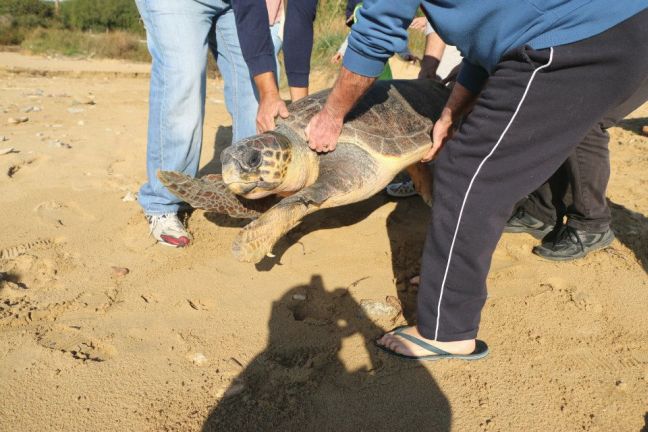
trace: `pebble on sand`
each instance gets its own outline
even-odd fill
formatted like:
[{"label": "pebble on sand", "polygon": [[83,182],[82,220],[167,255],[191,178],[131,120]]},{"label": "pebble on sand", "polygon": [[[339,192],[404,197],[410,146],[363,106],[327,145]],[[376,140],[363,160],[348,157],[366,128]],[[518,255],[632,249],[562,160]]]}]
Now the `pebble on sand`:
[{"label": "pebble on sand", "polygon": [[128,191],[124,197],[122,199],[123,202],[133,202],[138,200],[136,192],[135,194],[129,191]]},{"label": "pebble on sand", "polygon": [[71,149],[72,147],[70,144],[62,142],[63,141],[57,140],[55,140],[50,143],[51,146],[60,148]]},{"label": "pebble on sand", "polygon": [[305,294],[297,293],[292,296],[293,300],[300,301],[305,301],[307,297],[306,296]]},{"label": "pebble on sand", "polygon": [[73,96],[73,100],[76,104],[87,105],[95,105],[96,103],[94,99],[88,96],[75,96],[74,98]]},{"label": "pebble on sand", "polygon": [[123,277],[127,275],[131,271],[127,268],[123,267],[112,266],[111,268],[114,276],[119,277]]},{"label": "pebble on sand", "polygon": [[30,119],[27,117],[10,117],[7,121],[8,124],[18,124],[23,123],[28,121]]},{"label": "pebble on sand", "polygon": [[11,147],[6,148],[0,149],[0,155],[4,155],[17,152],[15,148]]},{"label": "pebble on sand", "polygon": [[398,308],[391,304],[376,300],[364,299],[360,301],[360,307],[362,311],[367,317],[372,318],[380,318],[384,317],[393,318],[397,316],[401,312]]},{"label": "pebble on sand", "polygon": [[196,353],[195,353],[190,356],[190,360],[197,366],[201,366],[207,363],[209,359],[202,353],[198,352]]},{"label": "pebble on sand", "polygon": [[643,135],[648,136],[648,125],[642,127],[642,131]]},{"label": "pebble on sand", "polygon": [[0,142],[8,141],[9,139],[8,137],[1,135],[0,136]]}]

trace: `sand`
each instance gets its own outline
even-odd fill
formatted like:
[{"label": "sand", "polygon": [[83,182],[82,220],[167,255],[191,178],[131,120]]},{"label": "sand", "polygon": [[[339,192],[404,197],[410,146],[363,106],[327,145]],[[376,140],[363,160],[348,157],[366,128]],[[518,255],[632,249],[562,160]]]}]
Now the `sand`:
[{"label": "sand", "polygon": [[[491,346],[491,356],[475,363],[451,361],[421,365],[392,358],[372,347],[372,339],[390,326],[413,319],[416,289],[405,281],[417,271],[429,211],[419,199],[392,201],[382,194],[362,203],[309,216],[276,247],[276,256],[256,266],[235,261],[228,248],[242,223],[196,210],[187,220],[196,243],[184,251],[153,244],[137,202],[130,200],[144,179],[148,81],[140,65],[117,65],[104,74],[100,62],[76,61],[85,74],[72,77],[64,60],[0,55],[0,136],[6,137],[0,147],[16,149],[0,156],[0,392],[0,431],[157,431],[161,430],[340,431],[645,431],[648,427],[648,178],[648,139],[637,132],[648,123],[648,104],[611,131],[612,171],[609,193],[617,238],[612,247],[576,262],[552,264],[529,253],[536,240],[526,235],[504,235],[495,253],[480,335]],[[202,163],[202,173],[214,169],[213,156],[232,137],[219,80],[209,79]],[[385,302],[387,295],[399,298],[405,316],[363,315],[361,308],[370,300]],[[28,122],[8,125],[8,117],[28,117]],[[31,72],[24,64],[47,64]],[[327,85],[326,77],[316,80],[319,87]]]}]

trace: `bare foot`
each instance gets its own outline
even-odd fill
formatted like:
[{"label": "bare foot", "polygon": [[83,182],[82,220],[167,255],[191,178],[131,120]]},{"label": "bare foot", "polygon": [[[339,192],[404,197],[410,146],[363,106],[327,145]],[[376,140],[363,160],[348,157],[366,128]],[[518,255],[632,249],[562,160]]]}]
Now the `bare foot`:
[{"label": "bare foot", "polygon": [[[391,332],[384,335],[376,341],[380,345],[390,350],[400,354],[416,357],[435,355],[435,353],[417,345]],[[415,337],[431,345],[451,354],[466,355],[474,352],[476,344],[475,339],[449,342],[441,342],[423,337],[414,325],[401,332]]]}]

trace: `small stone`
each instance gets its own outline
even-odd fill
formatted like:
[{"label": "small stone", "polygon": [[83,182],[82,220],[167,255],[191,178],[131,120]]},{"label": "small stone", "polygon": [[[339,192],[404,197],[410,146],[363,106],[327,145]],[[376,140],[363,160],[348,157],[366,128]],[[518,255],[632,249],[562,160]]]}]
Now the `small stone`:
[{"label": "small stone", "polygon": [[70,144],[62,142],[63,141],[57,140],[55,140],[50,143],[51,146],[59,148],[71,149],[72,147]]},{"label": "small stone", "polygon": [[643,126],[641,130],[643,135],[646,136],[648,136],[648,125],[644,126]]},{"label": "small stone", "polygon": [[193,363],[198,366],[202,366],[208,362],[208,358],[202,353],[198,352],[191,355],[190,358],[192,362]]},{"label": "small stone", "polygon": [[367,317],[372,318],[380,318],[384,317],[393,318],[397,316],[400,312],[397,308],[392,305],[380,301],[374,300],[364,299],[360,301],[360,307],[363,312]]},{"label": "small stone", "polygon": [[627,390],[627,383],[621,380],[617,380],[615,384],[617,389],[621,391],[623,391]]},{"label": "small stone", "polygon": [[10,117],[7,121],[8,124],[18,124],[23,123],[28,121],[30,119],[27,117],[19,117],[13,118],[15,117]]},{"label": "small stone", "polygon": [[223,395],[223,398],[231,397],[240,394],[245,388],[245,386],[241,383],[234,383],[227,389]]},{"label": "small stone", "polygon": [[23,93],[24,96],[42,96],[44,93],[45,92],[41,89],[35,89]]},{"label": "small stone", "polygon": [[40,138],[44,137],[46,135],[42,132],[37,132],[35,135]]},{"label": "small stone", "polygon": [[305,294],[297,293],[292,296],[292,299],[298,301],[305,301],[307,297],[306,296]]},{"label": "small stone", "polygon": [[88,96],[76,96],[72,99],[76,104],[89,105],[95,105],[95,103],[96,103],[94,99]]},{"label": "small stone", "polygon": [[22,112],[27,113],[34,111],[35,106],[29,106],[22,108]]},{"label": "small stone", "polygon": [[85,111],[83,108],[73,107],[67,109],[68,112],[74,114],[81,113]]},{"label": "small stone", "polygon": [[136,192],[135,194],[129,191],[128,191],[124,197],[122,199],[123,202],[133,202],[138,200]]},{"label": "small stone", "polygon": [[14,147],[7,147],[9,148],[0,149],[0,155],[4,155],[12,153],[17,152]]},{"label": "small stone", "polygon": [[123,267],[112,266],[111,268],[114,276],[119,277],[123,277],[127,275],[131,271],[127,268]]},{"label": "small stone", "polygon": [[10,139],[5,136],[0,135],[0,142],[8,141]]}]

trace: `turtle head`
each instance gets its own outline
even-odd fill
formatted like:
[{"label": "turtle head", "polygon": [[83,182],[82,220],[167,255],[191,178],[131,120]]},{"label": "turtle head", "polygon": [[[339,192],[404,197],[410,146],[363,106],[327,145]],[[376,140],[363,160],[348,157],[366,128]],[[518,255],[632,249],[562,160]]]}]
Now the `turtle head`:
[{"label": "turtle head", "polygon": [[235,194],[254,199],[276,193],[285,180],[289,165],[292,159],[291,144],[287,137],[275,132],[268,132],[241,140],[224,150],[221,156],[223,180],[231,191]]}]

